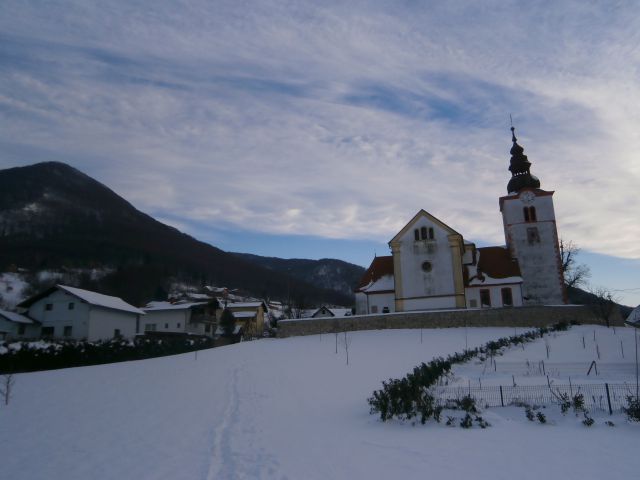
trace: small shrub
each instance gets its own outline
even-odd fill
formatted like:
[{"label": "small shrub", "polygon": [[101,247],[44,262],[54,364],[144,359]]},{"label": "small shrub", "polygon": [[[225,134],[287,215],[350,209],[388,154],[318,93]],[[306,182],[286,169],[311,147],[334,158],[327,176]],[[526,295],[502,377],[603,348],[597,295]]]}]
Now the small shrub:
[{"label": "small shrub", "polygon": [[536,416],[538,420],[541,424],[545,424],[547,421],[546,417],[542,412],[538,412],[537,411]]},{"label": "small shrub", "polygon": [[593,418],[589,417],[588,412],[585,411],[584,414],[585,419],[581,422],[586,426],[589,427],[593,425],[595,422]]},{"label": "small shrub", "polygon": [[566,414],[569,410],[571,407],[571,400],[569,399],[569,395],[566,393],[561,393],[557,396],[560,402],[560,407],[562,414]]},{"label": "small shrub", "polygon": [[467,429],[472,427],[473,423],[472,416],[468,413],[467,412],[465,416],[460,422],[460,426],[463,428]]},{"label": "small shrub", "polygon": [[630,421],[640,422],[640,398],[629,395],[627,398],[627,407],[623,407],[623,410],[627,416]]},{"label": "small shrub", "polygon": [[456,419],[452,416],[447,416],[446,426],[455,426],[454,423]]},{"label": "small shrub", "polygon": [[616,425],[611,421],[606,421],[605,424],[610,427],[614,427]]},{"label": "small shrub", "polygon": [[469,413],[477,413],[478,411],[476,405],[475,399],[473,397],[469,396],[465,396],[457,402],[460,408],[465,411]]},{"label": "small shrub", "polygon": [[584,398],[583,394],[579,393],[577,393],[573,396],[572,401],[572,405],[573,409],[576,414],[581,411],[585,412],[585,407]]},{"label": "small shrub", "polygon": [[535,415],[531,407],[527,406],[525,409],[525,413],[526,417],[528,420],[533,422],[535,419]]},{"label": "small shrub", "polygon": [[480,428],[484,429],[490,426],[490,424],[480,416],[476,414],[475,419],[476,423],[480,426]]}]

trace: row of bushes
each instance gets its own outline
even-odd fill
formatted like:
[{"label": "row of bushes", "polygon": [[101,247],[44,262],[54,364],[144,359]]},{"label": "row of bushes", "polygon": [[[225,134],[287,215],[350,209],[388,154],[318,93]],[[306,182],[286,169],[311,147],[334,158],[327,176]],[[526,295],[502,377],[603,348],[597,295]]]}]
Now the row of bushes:
[{"label": "row of bushes", "polygon": [[152,358],[177,354],[214,347],[214,339],[201,337],[151,338],[140,337],[133,341],[118,339],[94,342],[80,342],[64,341],[52,343],[47,346],[43,347],[41,343],[0,344],[4,353],[0,355],[0,374],[28,372],[73,367],[93,365]]},{"label": "row of bushes", "polygon": [[374,392],[368,400],[371,414],[379,414],[381,420],[386,421],[395,417],[401,420],[410,420],[414,418],[419,418],[422,424],[439,413],[435,400],[429,389],[436,384],[441,378],[449,373],[453,365],[463,363],[479,355],[495,355],[503,348],[530,342],[550,332],[567,330],[569,325],[566,321],[549,327],[542,327],[522,334],[491,341],[478,348],[468,349],[461,353],[455,353],[445,358],[440,357],[416,367],[402,379],[393,379],[383,382],[383,388]]}]

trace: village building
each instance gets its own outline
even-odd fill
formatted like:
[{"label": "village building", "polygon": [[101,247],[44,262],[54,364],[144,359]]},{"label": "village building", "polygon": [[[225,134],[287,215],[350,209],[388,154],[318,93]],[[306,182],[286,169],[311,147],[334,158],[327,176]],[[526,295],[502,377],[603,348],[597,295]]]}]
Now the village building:
[{"label": "village building", "polygon": [[147,314],[141,319],[140,332],[150,335],[188,335],[213,336],[217,319],[216,314],[219,308],[217,300],[199,302],[182,302],[174,303],[162,301],[154,301],[149,303],[142,310]]},{"label": "village building", "polygon": [[2,310],[0,310],[0,340],[4,340],[9,341],[13,340],[32,339],[39,337],[40,333],[40,323],[18,313]]},{"label": "village building", "polygon": [[499,198],[505,237],[505,246],[478,247],[445,223],[424,210],[420,210],[389,243],[392,255],[375,258],[363,276],[355,292],[357,314],[368,314],[439,309],[517,307],[525,305],[564,304],[567,300],[562,273],[553,201],[553,191],[542,190],[538,179],[529,172],[531,164],[518,142],[513,128],[510,167],[512,176],[507,187],[507,195]]},{"label": "village building", "polygon": [[119,298],[73,287],[58,285],[46,290],[18,304],[19,313],[39,322],[41,336],[45,338],[51,338],[96,341],[114,338],[133,338],[139,330],[140,319],[146,313]]},{"label": "village building", "polygon": [[236,321],[236,326],[240,328],[245,335],[256,336],[262,336],[265,324],[265,316],[268,312],[268,308],[264,302],[260,301],[254,302],[242,302],[228,303],[226,307],[228,309],[232,312]]},{"label": "village building", "polygon": [[312,312],[309,316],[309,318],[324,318],[343,317],[352,315],[352,310],[349,308],[344,308],[328,307],[324,305]]}]

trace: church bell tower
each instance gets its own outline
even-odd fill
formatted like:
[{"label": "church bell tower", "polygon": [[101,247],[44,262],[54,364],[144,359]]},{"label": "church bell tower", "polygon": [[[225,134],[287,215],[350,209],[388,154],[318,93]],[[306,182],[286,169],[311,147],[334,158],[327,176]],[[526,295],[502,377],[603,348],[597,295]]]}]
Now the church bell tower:
[{"label": "church bell tower", "polygon": [[540,189],[540,180],[530,173],[531,164],[524,152],[523,146],[518,145],[514,127],[511,127],[513,145],[510,151],[511,156],[509,169],[512,175],[507,187],[508,195],[500,198],[499,202],[503,220],[506,244],[512,257],[518,261],[523,280],[522,290],[524,305],[554,305],[567,303],[567,298],[562,271],[553,201],[553,192]]}]

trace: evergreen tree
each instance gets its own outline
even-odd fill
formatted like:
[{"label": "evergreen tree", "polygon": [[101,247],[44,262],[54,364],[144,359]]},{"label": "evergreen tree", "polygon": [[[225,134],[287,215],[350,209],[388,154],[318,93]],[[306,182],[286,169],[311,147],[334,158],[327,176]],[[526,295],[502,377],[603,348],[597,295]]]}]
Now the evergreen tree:
[{"label": "evergreen tree", "polygon": [[225,308],[222,313],[220,320],[220,325],[225,335],[232,335],[234,331],[236,324],[236,320],[233,314],[230,310]]}]

